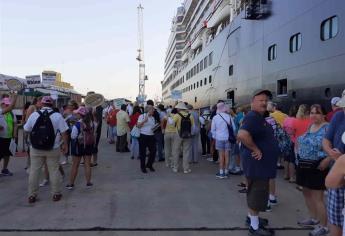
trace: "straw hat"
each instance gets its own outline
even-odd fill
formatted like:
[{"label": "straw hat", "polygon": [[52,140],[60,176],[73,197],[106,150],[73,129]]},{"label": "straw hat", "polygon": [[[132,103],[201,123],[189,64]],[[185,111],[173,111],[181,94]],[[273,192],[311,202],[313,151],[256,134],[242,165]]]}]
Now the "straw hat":
[{"label": "straw hat", "polygon": [[184,110],[188,110],[188,109],[184,102],[180,102],[174,107],[177,109]]}]

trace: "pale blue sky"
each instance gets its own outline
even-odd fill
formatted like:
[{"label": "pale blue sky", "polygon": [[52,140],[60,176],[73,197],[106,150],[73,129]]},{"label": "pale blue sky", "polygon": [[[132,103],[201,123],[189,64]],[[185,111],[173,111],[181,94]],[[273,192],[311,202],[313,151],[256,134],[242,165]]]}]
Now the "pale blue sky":
[{"label": "pale blue sky", "polygon": [[22,77],[26,75],[40,74],[44,70],[53,70],[61,72],[64,80],[73,84],[76,90],[85,93],[88,89],[104,94],[107,98],[124,97],[135,99],[138,92],[138,64],[136,60],[138,44],[137,39],[137,7],[140,1],[144,7],[144,33],[146,72],[149,78],[146,85],[147,95],[152,98],[157,95],[161,97],[161,89],[160,82],[163,78],[164,70],[164,59],[171,27],[171,20],[182,0],[78,0],[0,0],[0,73]]}]

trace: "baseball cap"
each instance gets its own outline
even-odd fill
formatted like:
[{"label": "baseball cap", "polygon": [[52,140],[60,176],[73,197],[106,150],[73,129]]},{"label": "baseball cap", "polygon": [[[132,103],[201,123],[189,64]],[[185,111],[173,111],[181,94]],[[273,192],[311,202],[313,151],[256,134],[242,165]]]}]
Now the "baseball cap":
[{"label": "baseball cap", "polygon": [[85,116],[87,113],[87,108],[86,108],[82,106],[79,107],[79,108],[73,111],[73,113],[78,114]]},{"label": "baseball cap", "polygon": [[339,102],[337,101],[340,101],[341,98],[339,97],[333,97],[331,100],[331,105],[335,105]]},{"label": "baseball cap", "polygon": [[252,97],[259,96],[257,95],[265,94],[271,99],[273,95],[272,95],[271,91],[270,91],[266,89],[258,89],[254,91],[252,95]]},{"label": "baseball cap", "polygon": [[345,108],[345,89],[342,94],[342,96],[340,100],[336,103],[336,106],[343,108]]},{"label": "baseball cap", "polygon": [[48,96],[44,96],[41,101],[41,103],[46,104],[53,104],[54,102],[52,97]]}]

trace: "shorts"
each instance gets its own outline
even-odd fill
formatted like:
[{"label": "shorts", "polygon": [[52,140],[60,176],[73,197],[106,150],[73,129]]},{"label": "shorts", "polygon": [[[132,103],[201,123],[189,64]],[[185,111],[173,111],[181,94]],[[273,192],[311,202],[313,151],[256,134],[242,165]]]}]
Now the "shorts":
[{"label": "shorts", "polygon": [[296,184],[310,189],[313,190],[324,190],[326,189],[325,184],[325,179],[328,173],[328,169],[323,171],[319,171],[321,170],[315,168],[309,169],[305,169],[299,168],[297,165],[296,172]]},{"label": "shorts", "polygon": [[328,189],[327,193],[327,210],[328,220],[330,224],[335,225],[341,227],[343,226],[344,218],[342,211],[344,207],[344,194],[345,188],[342,188],[338,189]]},{"label": "shorts", "polygon": [[247,198],[247,204],[249,208],[255,211],[262,212],[266,210],[268,202],[269,196],[269,179],[247,179],[248,183]]},{"label": "shorts", "polygon": [[0,138],[0,159],[4,158],[2,157],[7,157],[12,156],[12,154],[9,149],[11,141],[11,138]]},{"label": "shorts", "polygon": [[80,157],[83,156],[91,156],[93,153],[94,146],[92,145],[88,145],[84,146],[83,144],[79,144],[77,141],[73,140],[72,139],[71,146],[71,155],[74,156]]},{"label": "shorts", "polygon": [[231,149],[230,144],[231,143],[227,140],[217,140],[216,138],[215,142],[215,146],[216,150],[221,151],[226,150],[224,151],[229,151]]}]

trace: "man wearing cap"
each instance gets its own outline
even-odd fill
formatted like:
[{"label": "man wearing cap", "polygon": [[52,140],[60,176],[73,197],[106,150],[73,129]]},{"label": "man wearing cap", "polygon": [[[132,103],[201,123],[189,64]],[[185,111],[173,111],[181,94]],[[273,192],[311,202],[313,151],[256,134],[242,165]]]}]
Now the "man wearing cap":
[{"label": "man wearing cap", "polygon": [[202,156],[205,156],[210,154],[210,141],[207,135],[207,131],[209,124],[210,120],[209,122],[210,111],[209,110],[205,110],[199,118],[200,128],[200,133],[202,149]]},{"label": "man wearing cap", "polygon": [[333,97],[331,100],[331,108],[332,110],[328,113],[327,113],[326,117],[326,121],[330,122],[332,118],[335,113],[342,110],[342,108],[341,108],[336,105],[340,100],[342,98],[338,97]]},{"label": "man wearing cap", "polygon": [[[343,112],[336,112],[333,117],[330,123],[326,134],[323,140],[323,147],[324,151],[328,154],[328,158],[333,160],[337,160],[341,155],[345,154],[345,145],[342,141],[342,137],[345,132],[345,90],[344,90],[341,98],[336,104],[337,107],[341,108]],[[327,210],[328,220],[330,224],[330,229],[331,235],[341,235],[344,218],[342,212],[344,205],[344,198],[345,188],[341,188],[337,189],[328,189],[327,200]]]},{"label": "man wearing cap", "polygon": [[12,112],[13,109],[15,105],[17,97],[15,94],[12,100],[8,97],[3,97],[1,101],[0,114],[0,160],[4,158],[3,168],[0,175],[5,176],[12,176],[13,174],[9,171],[7,167],[8,167],[10,157],[12,154],[9,149],[12,138],[15,138],[16,132],[15,130],[16,126],[16,121],[17,123],[16,117]]},{"label": "man wearing cap", "polygon": [[270,91],[266,90],[258,90],[253,93],[251,104],[251,110],[245,117],[238,133],[237,137],[241,144],[241,155],[243,163],[243,168],[248,184],[247,200],[248,212],[247,222],[249,223],[249,235],[262,236],[262,235],[269,236],[275,233],[271,230],[267,229],[263,227],[269,223],[266,219],[259,218],[259,212],[266,210],[269,194],[269,180],[276,177],[276,166],[277,158],[279,155],[279,148],[271,125],[266,122],[265,118],[265,114],[267,110],[267,104],[272,95]]},{"label": "man wearing cap", "polygon": [[30,151],[31,161],[30,171],[29,175],[28,200],[30,204],[36,202],[38,193],[39,185],[39,178],[44,161],[46,161],[48,168],[50,177],[51,185],[51,189],[53,196],[53,201],[58,201],[62,198],[61,189],[62,180],[59,171],[59,160],[60,156],[61,136],[63,140],[62,145],[62,152],[66,153],[68,149],[68,135],[67,137],[68,126],[63,117],[60,113],[52,113],[53,110],[52,108],[54,103],[53,99],[49,96],[42,97],[42,108],[38,111],[34,112],[29,118],[24,126],[24,131],[28,132],[32,131],[34,127],[36,122],[40,116],[40,113],[44,113],[46,111],[51,114],[49,117],[52,123],[54,129],[55,139],[53,147],[51,150],[42,150],[31,147]]},{"label": "man wearing cap", "polygon": [[[176,135],[176,139],[174,143],[173,154],[173,172],[178,172],[180,150],[181,150],[182,147],[183,159],[183,170],[185,174],[187,174],[191,172],[191,170],[189,164],[189,157],[191,153],[191,147],[192,143],[191,134],[191,129],[190,131],[190,137],[186,138],[183,138],[178,135]],[[184,102],[180,102],[174,107],[177,109],[178,113],[173,116],[173,119],[176,125],[176,127],[179,134],[181,132],[181,128],[182,116],[185,118],[189,117],[191,126],[192,128],[194,124],[194,120],[193,116],[188,113],[188,109],[185,103]]]}]

